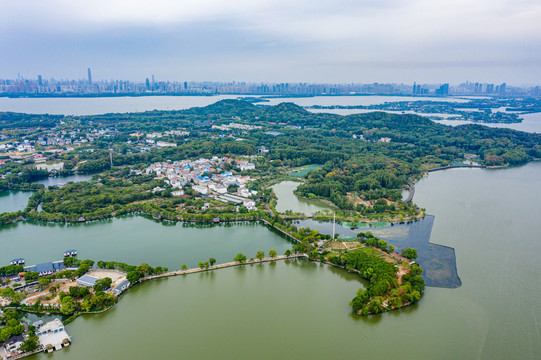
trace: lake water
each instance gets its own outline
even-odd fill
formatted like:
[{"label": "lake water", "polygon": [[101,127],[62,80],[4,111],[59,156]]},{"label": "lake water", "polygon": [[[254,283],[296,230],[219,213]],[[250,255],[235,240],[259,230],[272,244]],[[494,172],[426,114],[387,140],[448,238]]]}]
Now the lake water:
[{"label": "lake water", "polygon": [[93,175],[75,174],[76,175],[50,177],[42,179],[34,182],[42,184],[46,187],[62,185],[68,184],[66,183],[70,182],[78,182],[87,181],[91,179]]},{"label": "lake water", "polygon": [[[535,133],[541,133],[541,113],[533,113],[529,114],[519,115],[523,119],[521,123],[507,124],[482,124],[482,125],[495,128],[507,128],[516,130],[521,131]],[[436,122],[446,125],[456,126],[466,124],[473,124],[473,122],[461,120],[437,120]]]},{"label": "lake water", "polygon": [[[84,98],[12,98],[0,97],[0,111],[4,111],[40,114],[92,115],[112,113],[141,112],[155,110],[181,110],[193,107],[200,107],[209,105],[223,99],[238,99],[240,95],[219,95],[215,96],[155,96]],[[455,98],[428,98],[385,96],[317,96],[319,97],[295,98],[271,98],[269,102],[260,103],[264,105],[274,105],[283,102],[292,102],[302,106],[317,105],[364,105],[381,104],[388,101],[412,101],[416,100],[465,102],[466,100]]]},{"label": "lake water", "polygon": [[83,259],[117,261],[135,265],[145,262],[153,266],[165,266],[172,270],[181,268],[182,263],[195,268],[200,261],[207,261],[209,257],[215,257],[219,263],[231,261],[237,253],[241,252],[249,258],[254,257],[257,251],[275,249],[278,254],[282,254],[293,245],[276,233],[268,230],[266,226],[254,223],[237,223],[202,226],[180,223],[160,222],[133,215],[108,220],[70,224],[36,223],[30,222],[12,224],[0,227],[0,265],[8,264],[11,259],[21,257],[25,259],[27,265],[62,259],[64,251],[73,248],[78,250],[78,258]]},{"label": "lake water", "polygon": [[0,97],[0,111],[5,111],[35,114],[84,115],[95,115],[109,113],[117,113],[140,112],[155,110],[181,110],[193,107],[200,107],[209,105],[223,99],[235,99],[239,97],[238,95],[219,95],[217,96],[155,96],[121,97],[81,98],[12,98]]},{"label": "lake water", "polygon": [[[4,212],[12,212],[25,209],[29,199],[33,193],[33,191],[0,191],[0,214]],[[55,185],[65,184],[71,182],[87,181],[91,179],[92,175],[72,175],[66,176],[50,177],[38,180],[36,183],[40,183],[47,187]]]},{"label": "lake water", "polygon": [[269,102],[260,103],[264,105],[276,105],[283,102],[289,102],[294,103],[300,106],[314,106],[312,105],[329,106],[335,105],[342,106],[362,106],[382,104],[386,102],[417,101],[427,101],[450,102],[464,103],[470,101],[459,97],[445,97],[441,98],[437,97],[423,97],[401,96],[391,96],[369,95],[367,96],[325,96],[303,97],[290,97],[268,98]]},{"label": "lake water", "polygon": [[295,196],[293,192],[300,184],[300,182],[288,181],[284,181],[273,186],[272,188],[277,197],[276,210],[282,213],[289,209],[295,212],[303,213],[307,215],[311,215],[316,212],[328,209],[332,211],[332,207],[319,200],[306,199]]},{"label": "lake water", "polygon": [[4,212],[14,212],[19,210],[23,210],[25,209],[29,199],[33,193],[32,191],[0,191],[0,214]]},{"label": "lake water", "polygon": [[[341,239],[349,237],[355,238],[359,232],[364,232],[369,231],[375,236],[384,240],[389,244],[394,246],[397,253],[401,253],[401,250],[411,247],[416,249],[418,253],[418,257],[416,260],[424,270],[423,277],[427,286],[432,286],[453,288],[461,286],[461,281],[457,269],[455,251],[453,248],[443,245],[431,243],[431,234],[435,216],[427,215],[424,218],[414,222],[402,224],[395,224],[378,227],[374,227],[374,224],[361,224],[367,226],[353,230],[338,223],[335,224],[335,233],[339,234]],[[322,222],[309,219],[295,220],[296,227],[306,227],[316,230],[324,234],[332,235],[333,231],[333,227],[332,222]]]},{"label": "lake water", "polygon": [[[367,318],[357,317],[350,312],[347,304],[363,284],[356,276],[330,267],[302,260],[242,267],[146,283],[127,292],[116,307],[107,313],[82,317],[66,327],[74,340],[71,347],[52,356],[39,355],[34,358],[75,359],[118,358],[141,359],[178,357],[236,359],[256,357],[266,359],[295,358],[462,359],[538,359],[541,352],[539,282],[541,271],[538,265],[541,248],[538,203],[541,198],[541,162],[503,170],[471,169],[456,169],[432,173],[416,185],[415,201],[435,216],[431,242],[454,247],[463,285],[456,289],[428,288],[419,305]],[[129,245],[121,239],[130,233],[117,233],[109,239],[109,248],[119,253]],[[210,234],[197,235],[206,251],[204,258],[215,255],[215,250],[204,242]],[[97,232],[84,236],[91,246],[103,233]],[[9,241],[23,241],[23,233],[12,232]],[[228,229],[220,229],[214,236],[227,239]],[[159,251],[150,252],[144,247],[147,257],[163,256]],[[148,237],[158,245],[162,236]],[[258,240],[262,233],[254,233],[253,238]],[[153,228],[155,224],[145,220],[145,224]],[[203,254],[196,253],[194,263]],[[132,241],[134,247],[139,246],[139,241]],[[116,240],[126,245],[116,246]],[[144,229],[136,226],[135,233]]]}]

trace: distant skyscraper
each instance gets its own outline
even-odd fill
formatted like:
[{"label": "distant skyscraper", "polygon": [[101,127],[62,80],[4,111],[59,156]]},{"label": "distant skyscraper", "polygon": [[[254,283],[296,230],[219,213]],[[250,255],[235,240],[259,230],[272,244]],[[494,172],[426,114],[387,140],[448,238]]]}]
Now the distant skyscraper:
[{"label": "distant skyscraper", "polygon": [[184,82],[184,88],[186,91],[187,87],[187,82]]},{"label": "distant skyscraper", "polygon": [[146,82],[145,80],[146,85],[146,89],[149,90],[150,90],[150,83],[149,78],[146,78]]},{"label": "distant skyscraper", "polygon": [[413,92],[411,93],[416,94],[416,88],[417,90],[416,83],[417,82],[414,82],[413,87]]},{"label": "distant skyscraper", "polygon": [[91,86],[92,82],[91,70],[89,67],[88,70],[88,84],[90,84]]},{"label": "distant skyscraper", "polygon": [[436,95],[447,96],[449,93],[449,85],[450,84],[447,83],[443,84],[435,91]]},{"label": "distant skyscraper", "polygon": [[506,90],[506,83],[502,83],[499,87],[499,95],[504,96],[505,96]]},{"label": "distant skyscraper", "polygon": [[38,83],[41,87],[42,85],[42,75],[38,75]]}]

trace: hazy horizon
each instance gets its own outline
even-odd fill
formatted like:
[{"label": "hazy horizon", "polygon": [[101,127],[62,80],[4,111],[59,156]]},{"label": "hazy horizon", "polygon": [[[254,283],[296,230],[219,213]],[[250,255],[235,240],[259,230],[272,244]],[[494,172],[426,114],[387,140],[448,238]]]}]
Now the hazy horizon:
[{"label": "hazy horizon", "polygon": [[22,2],[4,2],[0,16],[0,45],[3,54],[0,58],[0,78],[16,78],[19,73],[26,78],[32,78],[81,79],[86,78],[86,69],[91,67],[94,80],[116,79],[142,81],[154,74],[157,80],[185,81],[294,82],[321,83],[446,83],[457,84],[466,81],[509,84],[517,86],[539,85],[541,80],[541,3],[534,0],[510,1],[506,0],[442,1],[415,0],[308,1],[257,1],[239,0],[225,3],[217,0],[156,1],[149,3],[138,1],[126,3],[116,0],[72,1],[54,0],[45,2],[31,0]]}]

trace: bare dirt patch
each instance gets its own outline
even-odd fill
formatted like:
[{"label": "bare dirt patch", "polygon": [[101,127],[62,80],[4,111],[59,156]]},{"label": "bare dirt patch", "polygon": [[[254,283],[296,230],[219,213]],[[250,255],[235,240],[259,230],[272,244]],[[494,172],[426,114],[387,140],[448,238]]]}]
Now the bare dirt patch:
[{"label": "bare dirt patch", "polygon": [[111,278],[112,282],[111,288],[115,287],[118,283],[126,279],[126,274],[122,272],[114,270],[102,269],[93,269],[87,273],[88,275],[96,277],[102,279],[107,277]]}]

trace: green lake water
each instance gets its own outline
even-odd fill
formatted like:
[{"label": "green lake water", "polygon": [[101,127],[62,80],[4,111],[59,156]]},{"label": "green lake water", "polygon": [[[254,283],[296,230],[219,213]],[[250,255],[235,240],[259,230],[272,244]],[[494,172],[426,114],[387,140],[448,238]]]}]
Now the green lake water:
[{"label": "green lake water", "polygon": [[301,177],[305,177],[310,171],[315,170],[321,168],[321,165],[308,165],[297,169],[294,171],[286,173],[291,176]]},{"label": "green lake water", "polygon": [[295,196],[293,192],[300,184],[299,182],[289,181],[283,181],[273,186],[272,188],[277,197],[276,211],[280,212],[284,212],[287,210],[291,210],[295,212],[303,213],[307,215],[311,215],[315,212],[328,209],[332,211],[332,207],[319,200],[306,199]]},{"label": "green lake water", "polygon": [[[400,310],[367,318],[358,317],[349,312],[348,303],[362,284],[355,275],[304,260],[247,266],[144,283],[126,293],[115,308],[107,313],[79,318],[66,328],[74,339],[71,347],[53,355],[39,355],[34,358],[75,359],[175,359],[181,357],[203,359],[283,358],[294,359],[364,358],[391,359],[538,359],[541,352],[539,282],[541,271],[538,265],[541,251],[541,226],[538,203],[541,198],[541,162],[504,170],[458,169],[432,173],[417,184],[415,202],[435,216],[431,242],[454,247],[462,286],[456,289],[428,288],[420,304]],[[136,217],[132,226],[143,224],[109,239],[109,247],[121,249],[130,242],[118,244],[120,239],[158,224]],[[84,230],[86,240],[90,242],[105,234],[97,230],[110,225],[97,223],[95,230]],[[23,241],[26,224],[10,232],[10,241]],[[219,228],[218,241],[228,241],[227,233],[237,229]],[[207,245],[205,258],[215,255],[214,245]],[[145,248],[147,258],[160,257]],[[170,229],[186,230],[178,225]],[[4,229],[0,236],[4,241]],[[43,241],[43,249],[49,241]]]},{"label": "green lake water", "polygon": [[27,205],[29,199],[33,193],[32,191],[14,191],[9,190],[5,191],[0,191],[0,214],[4,212],[14,212],[20,210],[24,210]]},{"label": "green lake water", "polygon": [[165,266],[172,270],[181,268],[182,263],[194,268],[201,261],[207,261],[209,257],[215,257],[219,263],[231,261],[237,253],[241,252],[249,258],[254,257],[257,251],[275,249],[278,254],[283,254],[293,244],[263,225],[255,223],[239,223],[199,226],[193,224],[160,222],[133,215],[108,220],[85,223],[67,224],[41,223],[17,223],[0,227],[0,264],[8,264],[11,259],[21,257],[25,259],[27,265],[62,259],[64,251],[73,248],[78,250],[78,258],[83,259],[118,261],[136,265],[145,262],[153,266]]}]

